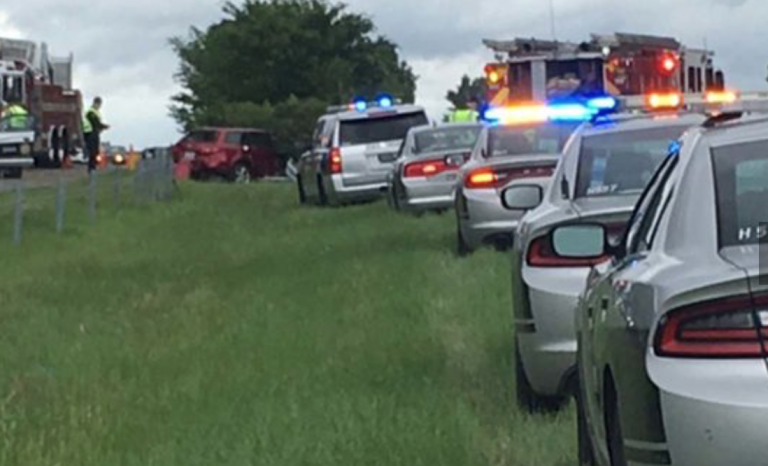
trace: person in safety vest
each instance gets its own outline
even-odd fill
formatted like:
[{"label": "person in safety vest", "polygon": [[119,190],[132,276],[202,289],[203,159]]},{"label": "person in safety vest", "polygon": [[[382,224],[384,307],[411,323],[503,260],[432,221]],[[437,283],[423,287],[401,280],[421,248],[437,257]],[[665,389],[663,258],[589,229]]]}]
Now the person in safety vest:
[{"label": "person in safety vest", "polygon": [[479,118],[479,114],[477,110],[477,103],[473,101],[469,101],[466,109],[455,109],[449,116],[449,123],[472,123],[477,122]]},{"label": "person in safety vest", "polygon": [[93,101],[92,105],[87,111],[83,119],[83,131],[85,139],[85,145],[88,161],[88,167],[89,173],[97,168],[97,159],[100,151],[101,143],[101,133],[110,127],[104,122],[101,111],[103,101],[101,97],[96,97]]},{"label": "person in safety vest", "polygon": [[8,128],[12,130],[23,130],[27,129],[28,125],[29,113],[23,105],[16,103],[11,103],[2,106],[2,117],[8,119]]}]

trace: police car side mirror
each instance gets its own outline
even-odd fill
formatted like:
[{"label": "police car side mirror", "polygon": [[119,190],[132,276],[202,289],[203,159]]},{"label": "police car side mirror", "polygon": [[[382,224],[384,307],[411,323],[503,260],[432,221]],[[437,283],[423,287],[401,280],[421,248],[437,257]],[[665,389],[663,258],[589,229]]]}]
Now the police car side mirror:
[{"label": "police car side mirror", "polygon": [[543,190],[541,186],[530,184],[518,184],[505,189],[501,195],[502,204],[507,210],[526,211],[534,209],[540,205],[543,200]]},{"label": "police car side mirror", "polygon": [[609,252],[608,236],[605,226],[598,224],[576,224],[562,226],[553,230],[551,234],[551,244],[556,255],[560,257],[570,259],[593,260],[598,260],[605,257]]}]

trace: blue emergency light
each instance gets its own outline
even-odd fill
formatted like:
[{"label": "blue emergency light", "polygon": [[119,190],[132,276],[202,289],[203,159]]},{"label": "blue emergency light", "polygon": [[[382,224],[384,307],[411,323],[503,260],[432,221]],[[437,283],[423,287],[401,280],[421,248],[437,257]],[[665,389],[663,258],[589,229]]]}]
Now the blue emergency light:
[{"label": "blue emergency light", "polygon": [[355,109],[359,112],[364,112],[367,110],[368,106],[366,99],[362,98],[356,98],[353,103]]},{"label": "blue emergency light", "polygon": [[394,105],[394,101],[393,97],[387,94],[381,94],[376,98],[376,102],[377,102],[379,107],[384,108],[389,108],[393,106]]}]

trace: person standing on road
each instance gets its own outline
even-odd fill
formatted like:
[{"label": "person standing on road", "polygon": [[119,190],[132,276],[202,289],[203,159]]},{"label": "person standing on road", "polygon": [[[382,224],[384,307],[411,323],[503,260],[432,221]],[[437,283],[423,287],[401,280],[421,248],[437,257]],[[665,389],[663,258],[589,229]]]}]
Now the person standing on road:
[{"label": "person standing on road", "polygon": [[472,99],[468,101],[466,108],[454,110],[449,116],[448,121],[451,123],[474,123],[478,121],[479,117],[479,113],[477,110],[477,103]]},{"label": "person standing on road", "polygon": [[101,97],[96,97],[93,101],[93,103],[89,110],[87,111],[83,120],[83,131],[85,139],[85,147],[87,154],[89,172],[95,171],[97,164],[97,159],[100,151],[101,143],[101,133],[110,127],[104,122],[101,112],[103,101]]}]

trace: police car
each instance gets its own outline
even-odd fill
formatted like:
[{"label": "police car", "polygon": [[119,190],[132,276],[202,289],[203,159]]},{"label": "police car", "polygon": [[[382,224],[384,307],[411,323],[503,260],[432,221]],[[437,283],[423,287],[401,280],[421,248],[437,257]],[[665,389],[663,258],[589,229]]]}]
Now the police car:
[{"label": "police car", "polygon": [[387,182],[404,138],[411,128],[425,125],[429,122],[424,109],[418,106],[398,104],[391,96],[381,96],[371,104],[361,99],[348,106],[333,108],[318,120],[311,150],[302,155],[297,165],[297,188],[300,202],[321,205],[336,205],[377,199],[387,192]]}]

